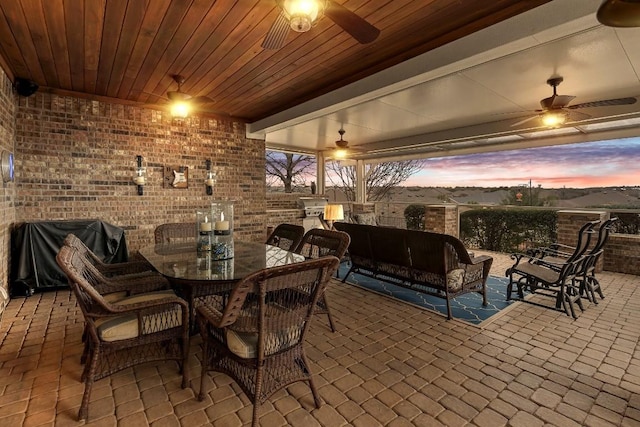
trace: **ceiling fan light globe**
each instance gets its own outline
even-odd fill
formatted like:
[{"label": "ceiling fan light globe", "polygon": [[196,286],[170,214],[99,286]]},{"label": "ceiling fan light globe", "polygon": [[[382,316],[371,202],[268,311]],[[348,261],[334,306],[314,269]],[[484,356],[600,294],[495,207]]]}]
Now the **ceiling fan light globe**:
[{"label": "ceiling fan light globe", "polygon": [[558,127],[566,122],[567,118],[566,114],[563,112],[547,112],[542,115],[542,122],[544,126],[552,128]]},{"label": "ceiling fan light globe", "polygon": [[336,150],[334,154],[336,159],[346,159],[348,154],[348,152],[346,149],[340,148]]},{"label": "ceiling fan light globe", "polygon": [[191,107],[189,103],[184,101],[175,101],[171,106],[171,115],[175,118],[185,118],[190,114]]},{"label": "ceiling fan light globe", "polygon": [[282,4],[282,8],[290,23],[291,28],[295,31],[300,32],[304,32],[309,31],[319,18],[324,10],[325,6],[325,2],[320,0],[284,0]]},{"label": "ceiling fan light globe", "polygon": [[290,21],[290,25],[293,30],[297,32],[302,32],[300,33],[306,32],[310,30],[312,26],[311,20],[307,16],[301,15],[296,15],[291,17]]}]

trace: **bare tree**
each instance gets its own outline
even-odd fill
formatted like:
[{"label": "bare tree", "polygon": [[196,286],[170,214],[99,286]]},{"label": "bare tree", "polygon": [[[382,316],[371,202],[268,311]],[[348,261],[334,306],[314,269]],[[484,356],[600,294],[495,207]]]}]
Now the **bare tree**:
[{"label": "bare tree", "polygon": [[[380,200],[394,187],[400,184],[422,169],[425,163],[424,160],[406,160],[408,161],[388,162],[376,164],[366,165],[366,171],[365,184],[367,200],[374,201]],[[341,189],[349,201],[355,201],[355,191],[356,173],[355,166],[344,166],[339,162],[334,161],[326,163],[326,169],[331,172],[326,174],[332,185]]]},{"label": "bare tree", "polygon": [[314,156],[298,154],[285,153],[267,150],[266,155],[266,180],[268,188],[274,186],[281,182],[284,186],[285,193],[291,193],[294,185],[305,185],[305,177],[311,176],[315,175],[316,160]]}]

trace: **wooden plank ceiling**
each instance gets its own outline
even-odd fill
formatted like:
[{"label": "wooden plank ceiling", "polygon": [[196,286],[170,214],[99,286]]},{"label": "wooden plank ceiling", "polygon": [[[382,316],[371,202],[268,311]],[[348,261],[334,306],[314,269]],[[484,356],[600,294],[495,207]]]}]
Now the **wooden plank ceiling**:
[{"label": "wooden plank ceiling", "polygon": [[289,32],[285,46],[278,50],[264,50],[261,45],[265,35],[280,12],[274,0],[0,0],[0,61],[11,78],[19,77],[33,80],[44,90],[90,97],[106,97],[153,106],[166,102],[166,91],[178,89],[171,75],[180,74],[186,78],[182,91],[193,96],[205,96],[214,101],[200,105],[200,111],[231,116],[251,122],[269,116],[542,4],[550,0],[334,0],[382,30],[377,40],[362,46],[325,15],[308,33]]}]

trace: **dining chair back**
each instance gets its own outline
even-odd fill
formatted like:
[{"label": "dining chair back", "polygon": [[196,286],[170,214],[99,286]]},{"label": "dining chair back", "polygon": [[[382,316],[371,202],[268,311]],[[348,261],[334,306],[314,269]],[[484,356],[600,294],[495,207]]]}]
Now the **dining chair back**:
[{"label": "dining chair back", "polygon": [[104,276],[109,277],[134,274],[134,275],[145,274],[149,274],[155,271],[151,265],[144,260],[136,260],[110,264],[105,262],[97,255],[78,237],[74,233],[69,233],[62,244],[75,248],[81,256],[83,256],[95,266]]},{"label": "dining chair back", "polygon": [[294,251],[298,246],[304,237],[305,231],[303,226],[284,223],[277,226],[266,240],[266,244],[272,245],[288,251]]},{"label": "dining chair back", "polygon": [[319,408],[321,403],[304,349],[305,336],[316,304],[339,262],[334,256],[329,256],[318,259],[264,269],[250,275],[235,285],[229,294],[197,307],[197,320],[203,344],[201,382],[198,399],[204,400],[207,372],[214,371],[225,373],[235,380],[254,405],[252,427],[258,424],[258,407],[274,393],[294,382],[306,381],[311,389],[315,404]]},{"label": "dining chair back", "polygon": [[196,224],[195,222],[190,222],[186,223],[165,223],[157,226],[154,231],[154,238],[155,244],[180,243],[191,242],[195,242],[197,237]]},{"label": "dining chair back", "polygon": [[114,373],[145,362],[173,360],[177,361],[182,375],[182,388],[186,387],[187,382],[185,366],[188,354],[189,338],[187,303],[170,290],[139,294],[111,303],[94,287],[97,283],[94,268],[89,261],[71,246],[62,245],[55,260],[67,276],[69,284],[84,315],[88,357],[81,378],[85,385],[83,396],[78,415],[79,420],[88,419],[88,407],[93,383]]},{"label": "dining chair back", "polygon": [[[351,240],[349,234],[338,230],[314,229],[310,229],[304,236],[302,241],[296,250],[296,252],[304,256],[308,259],[314,259],[326,256],[334,256],[340,260],[345,256]],[[320,314],[327,314],[331,330],[335,333],[335,326],[329,304],[324,292],[320,297],[317,304],[315,313]],[[338,265],[332,274],[337,273]]]}]

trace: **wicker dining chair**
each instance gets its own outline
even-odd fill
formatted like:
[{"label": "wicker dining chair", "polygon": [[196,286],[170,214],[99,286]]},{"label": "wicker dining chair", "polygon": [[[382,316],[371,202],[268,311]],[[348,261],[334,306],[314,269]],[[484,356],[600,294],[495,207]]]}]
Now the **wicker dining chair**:
[{"label": "wicker dining chair", "polygon": [[155,244],[177,243],[190,242],[195,242],[196,238],[196,222],[189,222],[187,223],[165,223],[157,226],[154,231],[154,238]]},{"label": "wicker dining chair", "polygon": [[[87,273],[90,277],[94,287],[107,302],[114,303],[133,295],[171,289],[170,282],[154,270],[152,266],[145,261],[136,261],[113,264],[106,264],[76,236],[70,232],[63,242],[63,246],[73,247],[88,266]],[[86,326],[81,339],[85,344],[85,349],[81,357],[81,363],[85,363],[89,352],[88,329]]]},{"label": "wicker dining chair", "polygon": [[81,255],[86,257],[104,276],[109,277],[132,275],[157,274],[152,266],[147,261],[142,259],[110,264],[106,263],[89,248],[86,245],[81,239],[71,232],[66,237],[63,244],[76,248]]},{"label": "wicker dining chair", "polygon": [[207,371],[215,371],[225,373],[235,380],[254,405],[252,427],[257,424],[259,406],[275,392],[295,382],[308,381],[317,409],[321,403],[304,349],[305,336],[316,304],[339,262],[335,257],[328,256],[318,259],[264,269],[252,274],[236,284],[228,296],[211,301],[197,308],[197,320],[203,344],[201,385],[197,400],[204,400]]},{"label": "wicker dining chair", "polygon": [[[302,241],[295,251],[309,259],[314,259],[326,256],[334,256],[341,260],[345,255],[350,243],[350,235],[344,232],[335,230],[317,229],[310,229],[304,236]],[[327,298],[324,292],[320,297],[317,304],[315,314],[327,314],[331,331],[335,333],[335,327]],[[331,273],[336,275],[338,267]]]},{"label": "wicker dining chair", "polygon": [[[114,302],[125,297],[141,293],[170,289],[171,285],[165,277],[154,271],[146,270],[152,266],[147,263],[134,261],[130,265],[112,269],[109,264],[104,263],[73,234],[68,234],[62,245],[74,248],[87,265],[86,272],[90,275],[94,288],[105,298],[111,302]],[[117,270],[123,274],[114,274]]]},{"label": "wicker dining chair", "polygon": [[277,226],[266,240],[266,244],[272,245],[288,251],[294,251],[298,246],[304,237],[305,231],[303,226],[283,223]]},{"label": "wicker dining chair", "polygon": [[78,415],[79,420],[88,419],[88,407],[93,383],[114,373],[142,363],[173,360],[177,361],[182,375],[182,388],[187,386],[186,367],[189,343],[189,313],[187,303],[169,290],[134,295],[114,303],[107,301],[94,286],[93,275],[89,270],[94,267],[74,248],[64,245],[59,251],[56,258],[59,265],[68,277],[69,284],[75,295],[84,317],[88,336],[88,361],[85,365],[81,378],[85,387]]}]

